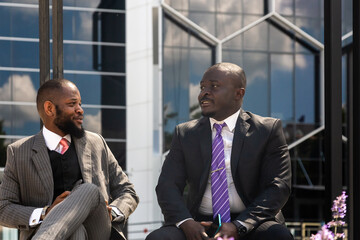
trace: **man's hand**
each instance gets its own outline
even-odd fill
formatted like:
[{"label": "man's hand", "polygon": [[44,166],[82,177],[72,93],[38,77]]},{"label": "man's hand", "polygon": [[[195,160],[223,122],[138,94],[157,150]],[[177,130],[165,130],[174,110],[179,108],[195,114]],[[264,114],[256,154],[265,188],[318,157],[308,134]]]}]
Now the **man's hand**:
[{"label": "man's hand", "polygon": [[209,238],[205,232],[205,228],[200,223],[195,221],[191,219],[186,221],[179,226],[181,228],[185,235],[187,240],[198,240],[209,239]]},{"label": "man's hand", "polygon": [[219,232],[216,234],[214,238],[216,239],[218,237],[232,237],[236,240],[240,239],[238,233],[237,234],[237,229],[235,225],[234,224],[230,222],[231,223],[222,223],[222,225]]},{"label": "man's hand", "polygon": [[[49,208],[47,208],[45,216],[50,212],[52,208],[56,206],[58,204],[62,202],[71,192],[70,191],[66,191],[64,192],[58,196],[56,198],[52,204]],[[41,220],[43,220],[42,218],[41,216]]]},{"label": "man's hand", "polygon": [[110,219],[110,223],[111,222],[113,218],[111,213],[112,209],[113,208],[108,205],[108,201],[105,201],[106,203],[107,208]]}]

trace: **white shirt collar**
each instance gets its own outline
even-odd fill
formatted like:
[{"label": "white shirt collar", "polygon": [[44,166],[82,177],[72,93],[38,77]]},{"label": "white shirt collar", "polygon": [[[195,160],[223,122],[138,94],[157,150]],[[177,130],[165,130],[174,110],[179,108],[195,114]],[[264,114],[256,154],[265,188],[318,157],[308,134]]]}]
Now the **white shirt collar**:
[{"label": "white shirt collar", "polygon": [[[53,151],[54,150],[58,147],[59,143],[62,138],[61,136],[49,130],[44,126],[43,125],[43,130],[42,130],[46,145],[47,146],[49,150]],[[68,134],[63,137],[67,139],[70,144],[71,142],[71,138],[70,134]]]},{"label": "white shirt collar", "polygon": [[228,117],[222,121],[218,121],[212,118],[208,118],[210,119],[211,128],[213,131],[213,127],[214,123],[221,124],[225,122],[228,128],[231,132],[233,132],[236,125],[237,120],[240,113],[241,107],[239,110],[232,115]]}]

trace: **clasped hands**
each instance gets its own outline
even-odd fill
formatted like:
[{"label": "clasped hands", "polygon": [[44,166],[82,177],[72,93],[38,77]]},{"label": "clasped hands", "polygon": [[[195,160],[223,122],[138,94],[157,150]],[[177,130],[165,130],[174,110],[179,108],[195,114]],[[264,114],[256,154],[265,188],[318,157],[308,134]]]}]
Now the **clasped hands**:
[{"label": "clasped hands", "polygon": [[233,223],[222,223],[222,225],[219,232],[212,238],[209,237],[206,233],[206,231],[210,226],[212,222],[199,222],[192,220],[188,220],[183,223],[180,226],[185,235],[187,240],[202,240],[206,239],[213,240],[218,238],[219,237],[232,237],[236,240],[240,239],[239,238],[236,227]]},{"label": "clasped hands", "polygon": [[[64,191],[63,193],[56,197],[56,198],[52,204],[52,205],[48,207],[46,211],[45,216],[50,212],[52,208],[56,206],[58,204],[62,202],[66,197],[70,195],[71,191]],[[113,218],[111,214],[111,212],[112,208],[108,205],[108,201],[104,201],[106,202],[106,206],[109,214],[110,220],[110,221],[114,220],[111,218]],[[40,220],[44,220],[42,218],[42,216]]]}]

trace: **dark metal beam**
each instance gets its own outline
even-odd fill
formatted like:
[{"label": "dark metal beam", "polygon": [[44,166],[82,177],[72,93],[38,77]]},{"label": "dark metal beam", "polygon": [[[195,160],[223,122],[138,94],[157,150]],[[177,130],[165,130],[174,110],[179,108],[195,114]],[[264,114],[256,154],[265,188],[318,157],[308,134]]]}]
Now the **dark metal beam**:
[{"label": "dark metal beam", "polygon": [[353,183],[350,185],[351,189],[352,196],[350,195],[352,205],[350,210],[352,210],[353,216],[352,229],[353,239],[360,239],[360,204],[359,206],[360,200],[360,106],[360,66],[360,22],[360,5],[359,0],[353,0],[353,63],[352,67],[353,69],[353,74],[352,78],[353,82],[352,90],[353,100],[353,106],[352,110],[353,118],[353,142],[352,140],[353,148]]},{"label": "dark metal beam", "polygon": [[40,62],[40,85],[42,85],[46,81],[50,79],[50,52],[49,29],[49,0],[39,0],[39,54],[40,58],[39,64]]},{"label": "dark metal beam", "polygon": [[52,1],[52,26],[53,52],[53,77],[54,79],[63,78],[63,23],[63,0],[55,0],[57,1]]},{"label": "dark metal beam", "polygon": [[342,75],[341,73],[342,67],[341,56],[342,58],[341,43],[341,0],[332,0],[330,1],[324,1],[325,31],[325,114],[325,169],[326,182],[325,184],[326,194],[325,215],[328,221],[331,219],[331,212],[330,208],[334,199],[341,194],[342,188],[342,114],[341,81]]}]

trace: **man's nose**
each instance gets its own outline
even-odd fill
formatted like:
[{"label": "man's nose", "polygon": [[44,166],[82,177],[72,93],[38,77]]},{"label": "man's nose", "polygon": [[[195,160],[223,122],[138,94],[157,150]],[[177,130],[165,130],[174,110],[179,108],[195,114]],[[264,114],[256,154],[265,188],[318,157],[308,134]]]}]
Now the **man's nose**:
[{"label": "man's nose", "polygon": [[76,110],[77,113],[83,114],[84,112],[83,108],[79,105],[78,106]]}]

